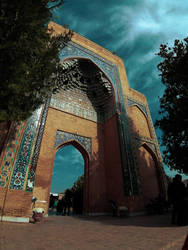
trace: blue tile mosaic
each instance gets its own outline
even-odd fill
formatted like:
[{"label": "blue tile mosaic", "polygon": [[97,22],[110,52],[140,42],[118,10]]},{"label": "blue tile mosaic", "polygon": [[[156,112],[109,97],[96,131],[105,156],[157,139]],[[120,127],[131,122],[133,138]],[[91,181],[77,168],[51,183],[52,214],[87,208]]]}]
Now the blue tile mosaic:
[{"label": "blue tile mosaic", "polygon": [[26,191],[31,192],[33,191],[34,185],[35,176],[36,168],[40,151],[41,144],[42,140],[43,132],[44,134],[44,129],[48,112],[48,110],[50,102],[50,98],[49,97],[43,108],[42,115],[41,114],[41,119],[39,122],[39,128],[37,137],[34,149],[34,152],[31,161],[30,167],[28,173],[27,181],[26,186]]},{"label": "blue tile mosaic", "polygon": [[39,108],[39,109],[35,111],[33,115],[28,119],[26,127],[23,136],[18,153],[16,160],[13,167],[13,172],[9,188],[12,189],[17,189],[21,190],[24,186],[24,182],[29,163],[30,158],[33,144],[33,141],[35,137],[38,124],[41,112],[41,108]]},{"label": "blue tile mosaic", "polygon": [[56,148],[66,142],[72,141],[76,141],[84,147],[87,152],[88,152],[90,156],[92,152],[92,143],[91,138],[75,134],[74,134],[67,132],[58,130],[56,133],[56,137],[55,141],[54,148]]}]

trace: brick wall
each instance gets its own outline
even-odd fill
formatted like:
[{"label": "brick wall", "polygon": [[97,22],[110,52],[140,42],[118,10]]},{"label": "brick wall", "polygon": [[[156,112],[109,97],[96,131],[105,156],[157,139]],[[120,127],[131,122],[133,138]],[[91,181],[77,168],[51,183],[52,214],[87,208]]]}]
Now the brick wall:
[{"label": "brick wall", "polygon": [[[11,190],[7,190],[4,188],[0,188],[0,203],[1,211],[0,215],[6,216],[21,217],[29,217],[30,213],[31,215],[32,201],[32,194],[30,193],[26,193],[25,191]],[[3,215],[2,212],[2,208],[3,210]]]}]

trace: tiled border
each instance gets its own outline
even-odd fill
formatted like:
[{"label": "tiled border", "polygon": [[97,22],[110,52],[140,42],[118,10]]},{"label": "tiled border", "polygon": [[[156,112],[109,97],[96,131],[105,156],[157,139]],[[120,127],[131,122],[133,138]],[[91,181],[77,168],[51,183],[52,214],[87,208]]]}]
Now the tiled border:
[{"label": "tiled border", "polygon": [[62,144],[69,141],[74,140],[81,144],[89,154],[91,157],[92,149],[92,145],[91,138],[75,134],[74,134],[67,132],[59,130],[57,130],[56,135],[55,143],[54,144],[54,148],[56,148]]}]

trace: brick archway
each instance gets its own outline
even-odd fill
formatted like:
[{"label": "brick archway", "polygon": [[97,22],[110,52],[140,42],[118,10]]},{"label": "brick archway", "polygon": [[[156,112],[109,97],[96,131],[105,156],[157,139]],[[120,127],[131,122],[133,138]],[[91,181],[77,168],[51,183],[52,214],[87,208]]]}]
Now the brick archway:
[{"label": "brick archway", "polygon": [[82,156],[84,160],[84,185],[83,202],[83,213],[88,213],[89,211],[89,159],[90,157],[87,151],[86,150],[78,141],[74,140],[70,140],[58,145],[55,150],[54,155],[54,161],[55,159],[56,154],[60,149],[69,145],[71,145],[79,151]]}]

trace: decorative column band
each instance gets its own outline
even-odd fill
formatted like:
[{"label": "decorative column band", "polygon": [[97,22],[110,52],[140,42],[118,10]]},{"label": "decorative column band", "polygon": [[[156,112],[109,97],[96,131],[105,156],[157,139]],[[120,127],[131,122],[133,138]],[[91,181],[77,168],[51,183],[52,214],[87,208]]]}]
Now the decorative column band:
[{"label": "decorative column band", "polygon": [[34,150],[33,156],[31,162],[30,168],[28,174],[27,182],[26,187],[26,191],[32,192],[33,191],[35,176],[36,168],[40,151],[41,144],[42,140],[43,132],[44,134],[44,129],[48,112],[48,110],[50,103],[50,99],[52,98],[48,98],[44,106],[41,119],[38,133]]},{"label": "decorative column band", "polygon": [[125,106],[122,88],[120,80],[117,66],[114,67],[114,72],[116,81],[118,88],[119,102],[117,106],[118,108],[118,112],[117,125],[119,133],[119,138],[121,154],[122,167],[123,171],[124,185],[124,191],[126,196],[128,196],[139,193],[139,187],[138,183],[139,183],[138,177],[136,169],[136,165],[134,161],[134,158],[132,148],[131,139],[131,135],[129,127],[129,123]]},{"label": "decorative column band", "polygon": [[41,108],[40,108],[34,112],[32,116],[28,119],[24,133],[22,139],[19,149],[17,157],[15,163],[14,162],[13,172],[10,184],[10,189],[15,189],[22,190],[24,186],[24,183],[26,174],[31,156],[32,148],[37,129],[40,116],[41,112]]}]

